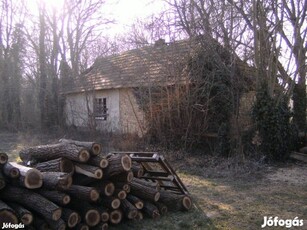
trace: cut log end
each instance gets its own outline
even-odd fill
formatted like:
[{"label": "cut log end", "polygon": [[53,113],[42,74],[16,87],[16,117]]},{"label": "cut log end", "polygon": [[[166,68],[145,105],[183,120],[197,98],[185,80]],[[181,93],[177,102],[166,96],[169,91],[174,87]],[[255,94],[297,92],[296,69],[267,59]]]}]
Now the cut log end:
[{"label": "cut log end", "polygon": [[121,162],[122,166],[125,171],[129,171],[130,170],[132,166],[132,162],[130,157],[128,155],[124,155],[121,159]]},{"label": "cut log end", "polygon": [[118,210],[113,210],[110,214],[110,222],[113,224],[119,224],[121,222],[122,218],[122,212]]},{"label": "cut log end", "polygon": [[101,228],[99,229],[103,230],[107,230],[109,226],[108,223],[104,223],[100,226]]},{"label": "cut log end", "polygon": [[117,196],[120,200],[124,200],[126,198],[127,194],[124,190],[119,191],[117,194]]},{"label": "cut log end", "polygon": [[127,182],[131,182],[133,180],[134,176],[132,171],[129,171],[127,175]]},{"label": "cut log end", "polygon": [[103,173],[102,170],[98,169],[100,170],[97,169],[97,171],[96,169],[94,173],[97,179],[101,179],[103,177]]},{"label": "cut log end", "polygon": [[161,193],[157,192],[154,197],[154,201],[157,202],[160,198],[160,194]]},{"label": "cut log end", "polygon": [[79,217],[78,213],[74,212],[72,213],[71,214],[68,219],[67,224],[68,227],[71,228],[75,227],[78,223],[79,221]]},{"label": "cut log end", "polygon": [[69,203],[71,199],[69,195],[65,195],[63,198],[63,204],[66,205]]},{"label": "cut log end", "polygon": [[10,177],[13,178],[18,178],[20,175],[20,171],[16,168],[12,168],[10,171]]},{"label": "cut log end", "polygon": [[86,213],[85,217],[86,223],[90,226],[92,227],[96,225],[100,222],[100,215],[98,211],[96,210],[90,210]]},{"label": "cut log end", "polygon": [[140,211],[138,211],[137,214],[138,215],[134,218],[137,220],[143,220],[144,217],[142,212]]},{"label": "cut log end", "polygon": [[61,163],[60,167],[62,172],[71,173],[71,174],[74,173],[75,168],[73,163],[72,162],[72,161],[65,159],[64,158],[61,162]]},{"label": "cut log end", "polygon": [[184,209],[186,210],[190,210],[192,206],[192,202],[190,197],[186,196],[182,199],[182,204]]},{"label": "cut log end", "polygon": [[104,191],[104,195],[109,196],[110,196],[114,193],[115,189],[115,187],[113,183],[110,183],[106,185]]},{"label": "cut log end", "polygon": [[39,188],[42,186],[43,182],[43,178],[39,170],[32,168],[34,169],[28,170],[28,171],[25,176],[25,180],[24,183],[26,187],[26,188],[30,189],[34,189]]},{"label": "cut log end", "polygon": [[95,189],[94,189],[90,191],[90,199],[93,201],[97,201],[98,200],[100,196],[98,191]]},{"label": "cut log end", "polygon": [[102,148],[100,144],[96,143],[95,142],[92,146],[92,151],[93,155],[99,155],[101,152]]},{"label": "cut log end", "polygon": [[78,159],[79,157],[80,162],[86,162],[88,161],[90,157],[90,153],[85,149],[82,149],[79,153]]},{"label": "cut log end", "polygon": [[55,210],[54,209],[52,216],[52,220],[55,220],[56,221],[60,219],[62,214],[62,210],[63,209],[59,208]]},{"label": "cut log end", "polygon": [[107,222],[109,220],[110,216],[108,212],[105,212],[101,213],[101,221],[103,222]]},{"label": "cut log end", "polygon": [[136,210],[132,210],[128,213],[128,217],[127,215],[128,219],[135,219],[137,217],[138,213],[138,211]]},{"label": "cut log end", "polygon": [[[6,223],[18,224],[18,219],[14,213],[12,211],[8,210],[4,210],[0,211],[0,218],[1,222]],[[2,226],[1,227],[2,229]]]},{"label": "cut log end", "polygon": [[6,153],[0,153],[0,164],[4,164],[8,161],[8,157]]},{"label": "cut log end", "polygon": [[142,209],[144,205],[143,202],[139,201],[140,202],[137,202],[134,204],[137,209],[141,210]]},{"label": "cut log end", "polygon": [[113,209],[115,209],[119,208],[120,204],[121,204],[120,199],[115,198],[112,202],[111,205]]},{"label": "cut log end", "polygon": [[25,214],[20,218],[21,222],[25,225],[30,225],[32,223],[33,219],[33,215],[27,213]]},{"label": "cut log end", "polygon": [[108,160],[106,159],[101,159],[99,166],[103,169],[108,167],[106,166],[110,165],[109,164]]}]

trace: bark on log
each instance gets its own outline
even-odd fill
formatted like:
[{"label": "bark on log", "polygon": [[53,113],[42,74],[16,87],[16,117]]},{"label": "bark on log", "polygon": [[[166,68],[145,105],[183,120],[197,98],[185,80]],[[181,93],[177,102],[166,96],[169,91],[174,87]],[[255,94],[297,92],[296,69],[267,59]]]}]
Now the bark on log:
[{"label": "bark on log", "polygon": [[39,188],[42,186],[43,182],[43,177],[40,171],[34,168],[24,166],[19,164],[15,162],[10,162],[11,166],[19,169],[20,175],[18,178],[20,184],[25,187],[29,189],[34,189]]},{"label": "bark on log", "polygon": [[103,197],[101,200],[101,204],[106,207],[112,209],[116,209],[120,207],[120,205],[121,201],[117,198],[111,196],[109,197]]},{"label": "bark on log", "polygon": [[130,187],[130,185],[128,183],[124,182],[113,182],[115,187],[115,188],[124,190],[124,191],[128,192]]},{"label": "bark on log", "polygon": [[60,206],[64,206],[68,204],[69,203],[71,199],[69,195],[65,193],[58,191],[54,190],[48,191],[50,190],[40,189],[36,191],[38,192],[38,193],[46,198],[51,201]]},{"label": "bark on log", "polygon": [[98,200],[100,196],[99,193],[96,188],[92,187],[83,186],[77,185],[72,185],[69,189],[65,190],[65,192],[76,198],[87,201],[92,202],[94,202]]},{"label": "bark on log", "polygon": [[73,183],[77,185],[81,185],[85,186],[89,185],[98,181],[101,181],[94,178],[86,176],[82,174],[75,173],[73,176]]},{"label": "bark on log", "polygon": [[94,142],[89,142],[81,141],[66,139],[60,139],[59,142],[62,143],[66,143],[73,144],[77,146],[85,148],[89,151],[91,155],[96,156],[100,154],[102,150],[102,145],[100,143]]},{"label": "bark on log", "polygon": [[0,190],[2,190],[6,185],[5,179],[3,173],[2,175],[2,171],[0,171]]},{"label": "bark on log", "polygon": [[62,211],[60,207],[55,204],[39,194],[27,189],[25,189],[20,187],[6,186],[5,189],[1,190],[0,193],[1,197],[2,197],[6,200],[13,202],[17,202],[25,207],[35,211],[39,213],[46,219],[57,220],[61,217]]},{"label": "bark on log", "polygon": [[3,164],[7,163],[8,159],[8,155],[5,153],[0,152],[0,165],[5,165]]},{"label": "bark on log", "polygon": [[37,163],[34,167],[42,172],[63,172],[71,174],[73,174],[75,169],[73,164],[72,161],[62,157],[59,158],[43,162]]},{"label": "bark on log", "polygon": [[75,228],[77,230],[89,230],[89,226],[83,223],[78,223]]},{"label": "bark on log", "polygon": [[18,218],[23,224],[27,226],[31,224],[33,221],[33,214],[27,209],[20,205],[16,203],[11,202],[7,202],[7,203],[11,208],[15,210],[16,213]]},{"label": "bark on log", "polygon": [[129,219],[133,219],[137,216],[138,212],[137,208],[127,200],[125,199],[121,201],[121,206],[120,206],[123,211],[124,215]]},{"label": "bark on log", "polygon": [[101,223],[100,223],[96,226],[91,229],[95,230],[107,230],[109,226],[108,223],[104,222],[103,222]]},{"label": "bark on log", "polygon": [[133,179],[134,178],[133,173],[130,169],[129,171],[125,172],[123,172],[115,176],[110,177],[109,179],[112,181],[117,182],[121,182],[130,183]]},{"label": "bark on log", "polygon": [[158,208],[153,204],[149,202],[145,201],[144,200],[144,205],[143,209],[142,209],[144,213],[153,219],[159,218],[160,216],[160,214]]},{"label": "bark on log", "polygon": [[131,169],[133,173],[134,177],[140,178],[141,177],[144,175],[144,170],[143,166],[139,163],[135,162],[132,162],[132,166]]},{"label": "bark on log", "polygon": [[107,180],[103,181],[99,181],[95,183],[91,184],[94,187],[98,190],[101,195],[106,196],[112,196],[115,190],[115,187],[113,182],[109,181],[105,181]]},{"label": "bark on log", "polygon": [[168,211],[168,209],[166,205],[160,202],[158,202],[154,204],[156,205],[158,209],[160,214],[163,215],[165,215]]},{"label": "bark on log", "polygon": [[66,222],[68,227],[70,228],[74,228],[81,220],[81,218],[79,214],[75,211],[71,209],[67,208],[63,208],[62,212],[62,216],[61,218]]},{"label": "bark on log", "polygon": [[86,149],[72,144],[65,143],[61,143],[59,144],[44,145],[28,148],[23,150],[19,152],[20,157],[24,163],[25,162],[28,166],[28,164],[35,164],[39,162],[46,161],[62,157],[64,157],[71,160],[81,162],[85,162],[89,160],[90,154]]},{"label": "bark on log", "polygon": [[52,230],[48,223],[42,218],[36,215],[33,221],[33,222],[32,226],[33,225],[35,230]]},{"label": "bark on log", "polygon": [[105,174],[107,178],[112,176],[120,174],[120,173],[129,171],[131,168],[132,163],[131,162],[131,158],[126,154],[115,154],[108,156],[107,159],[109,163],[108,167],[104,169],[104,174]]},{"label": "bark on log", "polygon": [[145,186],[151,187],[157,190],[158,191],[162,190],[161,189],[159,183],[156,181],[147,181],[143,179],[135,178],[132,180],[137,183],[141,184]]},{"label": "bark on log", "polygon": [[20,172],[18,168],[13,166],[10,162],[7,162],[7,163],[3,165],[3,171],[4,175],[5,175],[10,178],[15,179],[19,177],[20,176]]},{"label": "bark on log", "polygon": [[110,213],[110,223],[115,224],[119,224],[121,221],[123,217],[123,216],[122,212],[118,209],[114,209],[116,210],[112,210]]},{"label": "bark on log", "polygon": [[147,200],[152,202],[156,202],[158,201],[160,197],[160,193],[155,189],[151,187],[146,186],[138,183],[134,181],[132,181],[130,185],[131,191],[132,194],[136,196],[142,198],[140,199]]},{"label": "bark on log", "polygon": [[87,163],[91,165],[99,167],[103,169],[107,168],[109,164],[108,160],[107,160],[105,155],[100,154],[100,155],[90,157],[90,158]]},{"label": "bark on log", "polygon": [[182,211],[190,210],[192,206],[192,202],[190,197],[185,195],[180,195],[167,191],[160,191],[160,198],[159,202],[163,203],[167,206],[169,210],[173,210],[177,211],[181,210]]},{"label": "bark on log", "polygon": [[144,202],[142,200],[135,196],[131,194],[128,194],[126,199],[131,203],[138,209],[141,210],[143,208],[144,204]]},{"label": "bark on log", "polygon": [[60,219],[56,221],[52,220],[46,220],[46,221],[50,227],[51,229],[56,230],[65,230],[66,228],[66,224],[64,220],[60,218]]},{"label": "bark on log", "polygon": [[70,208],[74,210],[79,212],[80,215],[82,220],[89,226],[92,227],[97,225],[100,221],[101,220],[99,211],[93,206],[88,203],[83,201],[81,202],[78,200],[72,199],[71,203],[69,204]]},{"label": "bark on log", "polygon": [[135,219],[138,220],[143,220],[144,217],[142,212],[139,210],[138,211],[137,215]]},{"label": "bark on log", "polygon": [[54,190],[66,190],[70,188],[72,184],[72,177],[70,174],[62,172],[42,172],[43,180],[43,188]]},{"label": "bark on log", "polygon": [[103,177],[103,173],[102,169],[96,166],[88,165],[87,164],[75,163],[75,169],[76,173],[82,174],[89,177],[97,179],[101,179]]},{"label": "bark on log", "polygon": [[0,201],[0,219],[1,227],[2,229],[2,224],[5,223],[18,224],[18,219],[16,214],[14,210],[4,202],[1,199]]}]

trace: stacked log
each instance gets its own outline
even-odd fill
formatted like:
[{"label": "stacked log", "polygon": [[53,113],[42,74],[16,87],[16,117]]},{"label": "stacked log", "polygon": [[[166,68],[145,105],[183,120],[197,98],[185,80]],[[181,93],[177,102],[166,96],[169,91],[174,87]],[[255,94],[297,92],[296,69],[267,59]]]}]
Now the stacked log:
[{"label": "stacked log", "polygon": [[23,223],[29,229],[107,229],[109,225],[115,225],[120,223],[124,220],[141,220],[146,216],[155,219],[163,215],[169,210],[189,210],[192,205],[190,197],[184,194],[179,194],[162,189],[157,181],[151,180],[143,176],[145,171],[142,165],[131,160],[128,154],[121,153],[103,155],[101,145],[94,142],[86,142],[61,139],[60,143],[33,147],[25,149],[19,153],[23,163],[9,162],[6,154],[0,152],[0,224],[8,222],[15,224]]}]

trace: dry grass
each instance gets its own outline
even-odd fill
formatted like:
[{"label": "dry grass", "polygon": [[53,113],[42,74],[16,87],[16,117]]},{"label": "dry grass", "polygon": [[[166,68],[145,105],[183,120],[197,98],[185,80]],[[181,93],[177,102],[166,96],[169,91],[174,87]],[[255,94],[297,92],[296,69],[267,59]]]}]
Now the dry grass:
[{"label": "dry grass", "polygon": [[[229,230],[250,229],[261,229],[261,225],[263,220],[263,216],[277,216],[284,219],[303,218],[305,226],[298,229],[307,229],[307,165],[291,163],[275,166],[271,166],[260,164],[256,162],[248,162],[243,165],[238,164],[236,160],[230,160],[201,156],[193,156],[178,152],[170,154],[163,152],[163,154],[171,163],[189,190],[194,201],[194,206],[191,211],[187,212],[169,213],[157,220],[152,220],[147,218],[141,221],[127,221],[117,226],[111,226],[111,229],[133,230],[188,229],[225,229]],[[16,160],[19,150],[23,147],[54,142],[61,137],[44,135],[12,134],[8,134],[0,133],[0,151],[4,151],[9,153],[10,160]]]}]

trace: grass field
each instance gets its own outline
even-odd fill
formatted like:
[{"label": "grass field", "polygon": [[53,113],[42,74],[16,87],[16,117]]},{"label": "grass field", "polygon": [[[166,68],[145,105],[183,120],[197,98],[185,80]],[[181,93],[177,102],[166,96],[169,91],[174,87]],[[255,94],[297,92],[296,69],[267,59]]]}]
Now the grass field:
[{"label": "grass field", "polygon": [[[125,222],[120,225],[111,227],[110,229],[134,229],[147,230],[182,229],[261,229],[264,216],[277,216],[283,219],[293,219],[297,217],[304,220],[304,226],[296,229],[307,229],[307,165],[305,164],[292,162],[280,165],[263,165],[259,168],[254,168],[246,166],[239,168],[234,168],[231,164],[227,164],[225,159],[216,159],[213,161],[207,160],[210,158],[189,155],[182,155],[179,159],[170,155],[165,156],[177,171],[180,177],[187,187],[193,199],[194,203],[192,210],[188,212],[183,212],[169,213],[157,220],[146,219],[142,221],[133,221]],[[25,146],[34,145],[50,142],[49,143],[57,139],[40,136],[40,138],[21,134],[12,134],[0,133],[0,150],[9,153],[10,160],[14,160],[18,159],[18,151]],[[285,229],[285,227],[281,228],[276,227],[271,229]]]}]

